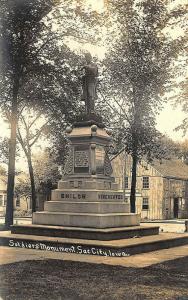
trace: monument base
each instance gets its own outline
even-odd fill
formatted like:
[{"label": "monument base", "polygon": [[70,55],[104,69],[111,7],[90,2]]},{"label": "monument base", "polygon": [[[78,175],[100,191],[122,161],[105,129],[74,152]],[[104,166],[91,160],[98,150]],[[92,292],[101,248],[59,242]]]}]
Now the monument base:
[{"label": "monument base", "polygon": [[11,234],[22,234],[27,235],[46,236],[51,237],[70,238],[81,239],[96,240],[105,241],[116,240],[139,237],[155,235],[159,235],[159,227],[155,226],[146,227],[142,226],[121,227],[117,228],[95,229],[91,228],[71,227],[52,226],[42,225],[37,225],[34,224],[30,225],[13,225],[11,229]]},{"label": "monument base", "polygon": [[[113,171],[108,153],[111,141],[110,132],[98,124],[93,120],[75,124],[73,128],[68,127],[67,130],[69,141],[69,153],[66,162],[62,179],[58,183],[58,188],[52,192],[50,201],[45,202],[44,211],[33,213],[33,225],[32,229],[36,231],[35,225],[43,225],[39,231],[45,233],[48,225],[49,236],[54,234],[57,230],[56,225],[61,228],[58,232],[59,236],[106,240],[146,235],[147,230],[138,229],[140,224],[140,214],[130,212],[129,204],[124,202],[123,190],[120,190],[113,176]],[[135,230],[126,229],[130,226],[137,227]],[[55,229],[49,229],[53,225]],[[31,230],[27,228],[28,233]]]},{"label": "monument base", "polygon": [[83,213],[79,213],[73,212],[75,213],[65,212],[54,212],[44,211],[42,212],[38,212],[33,214],[33,224],[44,225],[65,226],[75,227],[94,228],[99,228],[103,229],[112,227],[115,228],[129,226],[135,226],[140,224],[140,214],[122,213],[113,213],[103,214]]},{"label": "monument base", "polygon": [[[0,232],[0,246],[5,246],[28,249],[32,249],[46,251],[50,251],[60,253],[60,252],[70,254],[69,258],[71,261],[72,257],[71,254],[83,254],[99,256],[112,257],[124,257],[137,254],[160,250],[161,249],[176,247],[188,244],[188,234],[166,233],[162,233],[158,235],[146,236],[138,238],[121,239],[117,240],[116,239],[103,241],[99,240],[81,239],[70,238],[52,237],[35,235],[23,234],[16,234],[5,231]],[[20,229],[25,227],[29,228],[29,226],[20,226]],[[75,256],[73,256],[73,260],[77,260]]]}]

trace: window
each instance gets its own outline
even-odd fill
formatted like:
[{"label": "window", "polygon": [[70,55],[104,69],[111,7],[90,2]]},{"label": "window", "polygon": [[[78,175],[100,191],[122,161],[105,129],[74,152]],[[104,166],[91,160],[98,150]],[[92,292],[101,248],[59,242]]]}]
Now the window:
[{"label": "window", "polygon": [[7,202],[7,195],[4,195],[4,206],[6,206]]},{"label": "window", "polygon": [[184,198],[180,198],[180,201],[181,209],[185,209],[185,199]]},{"label": "window", "polygon": [[20,207],[20,197],[18,195],[16,198],[16,207]]},{"label": "window", "polygon": [[0,206],[3,206],[3,195],[0,195]]},{"label": "window", "polygon": [[128,177],[127,175],[124,179],[124,184],[125,186],[124,185],[125,189],[128,189]]},{"label": "window", "polygon": [[143,198],[142,206],[142,210],[149,210],[149,199],[147,198]]},{"label": "window", "polygon": [[149,189],[149,177],[144,176],[143,179],[143,189]]}]

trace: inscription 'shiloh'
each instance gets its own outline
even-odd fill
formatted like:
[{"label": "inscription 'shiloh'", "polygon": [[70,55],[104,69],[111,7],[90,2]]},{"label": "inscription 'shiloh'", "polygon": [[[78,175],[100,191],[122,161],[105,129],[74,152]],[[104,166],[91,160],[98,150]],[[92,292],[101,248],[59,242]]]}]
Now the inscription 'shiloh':
[{"label": "inscription 'shiloh'", "polygon": [[81,194],[67,193],[61,193],[61,198],[64,199],[86,199],[86,194]]}]

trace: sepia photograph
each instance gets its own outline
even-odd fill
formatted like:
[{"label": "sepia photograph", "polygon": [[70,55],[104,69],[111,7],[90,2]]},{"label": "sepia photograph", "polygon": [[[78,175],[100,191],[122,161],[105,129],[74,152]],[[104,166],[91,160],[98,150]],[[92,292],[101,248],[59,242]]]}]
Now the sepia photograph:
[{"label": "sepia photograph", "polygon": [[184,0],[0,0],[0,300],[188,300],[188,63],[188,2]]}]

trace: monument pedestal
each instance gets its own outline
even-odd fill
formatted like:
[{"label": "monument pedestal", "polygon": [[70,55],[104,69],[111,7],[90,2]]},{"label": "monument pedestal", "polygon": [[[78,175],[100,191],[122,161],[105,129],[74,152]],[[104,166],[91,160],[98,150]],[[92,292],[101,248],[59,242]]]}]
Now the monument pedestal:
[{"label": "monument pedestal", "polygon": [[13,225],[11,232],[13,233],[34,235],[52,236],[93,240],[101,240],[105,241],[150,235],[155,235],[159,233],[159,228],[151,226],[151,228],[140,226],[140,215],[131,213],[129,209],[129,204],[125,203],[123,193],[118,187],[112,174],[113,172],[110,160],[108,155],[108,151],[111,139],[110,132],[99,125],[92,124],[96,122],[87,122],[77,123],[73,129],[68,127],[67,132],[70,143],[69,146],[69,152],[64,171],[63,179],[58,182],[58,188],[52,192],[51,201],[45,202],[44,211],[34,213],[33,218],[32,225],[23,226]]},{"label": "monument pedestal", "polygon": [[69,150],[69,155],[66,164],[63,179],[58,184],[58,189],[52,191],[52,200],[45,203],[44,212],[37,212],[33,214],[33,224],[44,225],[50,225],[72,227],[103,229],[108,228],[116,228],[128,226],[135,226],[140,224],[140,215],[129,213],[129,205],[125,203],[122,191],[120,191],[112,175],[113,170],[108,155],[108,149],[111,138],[108,131],[93,124],[94,125],[83,124],[81,128],[79,122],[79,127],[68,128],[68,137],[70,141]]}]

